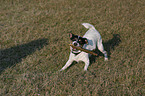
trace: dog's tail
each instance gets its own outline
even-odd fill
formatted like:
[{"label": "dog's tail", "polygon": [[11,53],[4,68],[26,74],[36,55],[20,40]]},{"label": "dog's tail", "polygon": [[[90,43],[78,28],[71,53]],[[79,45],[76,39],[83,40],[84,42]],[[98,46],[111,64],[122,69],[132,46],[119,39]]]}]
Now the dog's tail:
[{"label": "dog's tail", "polygon": [[88,29],[94,29],[96,28],[92,25],[88,23],[82,23],[83,26]]}]

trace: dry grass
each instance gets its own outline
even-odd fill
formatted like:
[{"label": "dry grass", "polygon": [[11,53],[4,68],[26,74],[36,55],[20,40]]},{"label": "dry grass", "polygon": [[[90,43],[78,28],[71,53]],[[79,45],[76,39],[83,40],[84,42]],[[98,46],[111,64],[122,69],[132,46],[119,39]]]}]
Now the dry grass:
[{"label": "dry grass", "polygon": [[[74,0],[1,0],[0,3],[0,95],[7,96],[30,95],[38,96],[36,95],[44,96],[64,96],[68,95],[73,96],[82,96],[80,95],[89,96],[107,96],[141,96],[145,95],[144,75],[145,71],[145,32],[144,27],[145,23],[144,14],[145,4],[144,0]],[[104,63],[102,55],[94,59],[87,72],[83,72],[84,63],[75,63],[67,70],[63,72],[58,72],[66,62],[68,58],[69,54],[69,39],[67,33],[72,32],[78,34],[82,36],[86,30],[81,24],[83,22],[87,22],[93,24],[102,36],[105,48],[109,55],[109,61]]]}]

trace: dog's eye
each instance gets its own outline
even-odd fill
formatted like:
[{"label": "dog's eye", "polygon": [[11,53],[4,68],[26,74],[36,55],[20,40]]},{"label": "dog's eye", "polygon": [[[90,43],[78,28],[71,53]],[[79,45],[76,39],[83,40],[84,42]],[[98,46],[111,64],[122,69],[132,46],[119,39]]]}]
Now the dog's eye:
[{"label": "dog's eye", "polygon": [[82,40],[79,40],[79,43],[82,43]]},{"label": "dog's eye", "polygon": [[82,43],[82,40],[79,40],[79,43]]}]

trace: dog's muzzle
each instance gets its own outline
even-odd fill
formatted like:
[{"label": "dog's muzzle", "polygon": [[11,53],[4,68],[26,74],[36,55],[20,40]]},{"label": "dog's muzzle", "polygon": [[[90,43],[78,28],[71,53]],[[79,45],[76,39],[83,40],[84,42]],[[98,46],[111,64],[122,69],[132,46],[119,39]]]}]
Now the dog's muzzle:
[{"label": "dog's muzzle", "polygon": [[[79,55],[77,54],[81,53],[81,51],[71,47],[71,52],[76,55]],[[80,44],[76,41],[75,40],[72,44],[75,46],[80,47]]]}]

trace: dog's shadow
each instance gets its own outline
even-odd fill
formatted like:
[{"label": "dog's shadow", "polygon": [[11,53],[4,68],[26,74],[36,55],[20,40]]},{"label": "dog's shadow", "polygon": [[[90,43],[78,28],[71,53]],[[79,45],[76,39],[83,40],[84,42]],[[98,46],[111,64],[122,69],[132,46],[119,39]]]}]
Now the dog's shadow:
[{"label": "dog's shadow", "polygon": [[27,57],[29,55],[33,53],[37,50],[39,50],[43,48],[44,46],[48,44],[47,42],[48,40],[44,38],[45,39],[40,39],[32,41],[28,43],[16,46],[6,49],[2,50],[0,48],[0,75],[1,73],[1,72],[5,70],[6,68],[14,66],[18,63],[22,61],[22,59]]},{"label": "dog's shadow", "polygon": [[[103,43],[105,51],[107,51],[108,58],[111,58],[111,50],[115,50],[115,47],[119,45],[121,41],[120,36],[119,34],[113,34],[113,38],[109,40],[108,41]],[[103,53],[101,53],[97,48],[95,51],[96,54],[97,52],[98,56],[95,56],[91,55],[90,58],[90,63],[93,63],[97,60],[95,59],[101,56],[104,56]]]}]

